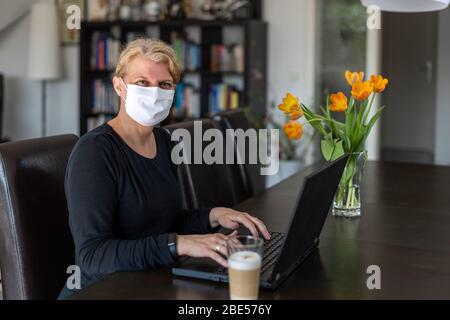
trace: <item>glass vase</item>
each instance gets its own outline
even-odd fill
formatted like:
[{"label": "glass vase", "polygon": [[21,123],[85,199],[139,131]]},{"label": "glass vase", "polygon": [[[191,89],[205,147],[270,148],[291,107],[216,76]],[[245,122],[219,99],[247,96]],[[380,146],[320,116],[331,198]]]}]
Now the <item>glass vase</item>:
[{"label": "glass vase", "polygon": [[333,216],[336,216],[352,218],[361,216],[361,199],[360,188],[364,167],[367,160],[367,151],[362,151],[364,152],[351,153],[349,157],[336,193],[334,199],[332,211]]}]

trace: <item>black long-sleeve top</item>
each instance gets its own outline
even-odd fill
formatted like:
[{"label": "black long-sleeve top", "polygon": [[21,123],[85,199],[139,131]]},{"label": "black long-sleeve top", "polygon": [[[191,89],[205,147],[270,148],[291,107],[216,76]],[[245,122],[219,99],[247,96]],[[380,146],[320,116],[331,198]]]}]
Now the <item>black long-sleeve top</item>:
[{"label": "black long-sleeve top", "polygon": [[183,210],[181,194],[176,174],[176,169],[170,158],[171,147],[169,135],[160,128],[153,128],[157,147],[157,156],[153,159],[143,157],[130,148],[112,128],[106,123],[82,137],[75,147],[70,157],[66,173],[65,189],[69,212],[69,222],[75,245],[75,262],[82,272],[81,282],[83,287],[100,279],[105,275],[117,271],[145,270],[168,265],[174,262],[168,247],[168,233],[175,232],[182,234],[202,234],[210,232],[209,221],[210,209]]}]

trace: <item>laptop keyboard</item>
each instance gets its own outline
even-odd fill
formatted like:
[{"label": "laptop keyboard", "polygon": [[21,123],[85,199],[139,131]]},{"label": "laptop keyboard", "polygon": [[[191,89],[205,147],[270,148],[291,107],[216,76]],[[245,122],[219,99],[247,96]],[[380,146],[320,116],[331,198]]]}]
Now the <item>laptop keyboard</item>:
[{"label": "laptop keyboard", "polygon": [[264,246],[262,265],[261,269],[261,273],[263,273],[273,265],[276,261],[276,259],[280,253],[285,237],[283,233],[270,232],[271,240],[265,241]]},{"label": "laptop keyboard", "polygon": [[[269,269],[276,261],[276,259],[280,253],[284,241],[285,235],[282,233],[270,232],[271,240],[265,240],[264,245],[262,265],[261,269],[261,273],[263,273]],[[226,269],[222,267],[219,267],[218,272],[222,273],[226,271]]]}]

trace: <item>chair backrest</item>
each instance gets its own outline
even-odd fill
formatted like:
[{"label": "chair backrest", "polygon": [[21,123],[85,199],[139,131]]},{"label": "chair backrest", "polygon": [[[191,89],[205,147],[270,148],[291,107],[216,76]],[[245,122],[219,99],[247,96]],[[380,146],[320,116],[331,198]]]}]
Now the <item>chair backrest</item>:
[{"label": "chair backrest", "polygon": [[[248,160],[249,158],[249,145],[246,143],[245,154],[245,164],[240,164],[239,167],[240,178],[247,193],[251,196],[257,195],[265,190],[265,177],[260,174],[260,169],[261,167],[259,163],[254,164],[250,164]],[[214,127],[220,129],[225,135],[226,129],[241,129],[245,131],[252,128],[248,119],[243,111],[239,109],[235,109],[216,114],[212,118]],[[239,151],[235,143],[235,154],[237,155]]]},{"label": "chair backrest", "polygon": [[[236,166],[224,164],[205,164],[202,160],[202,164],[194,164],[194,125],[194,121],[187,121],[164,127],[170,134],[177,129],[186,129],[191,135],[191,149],[192,164],[182,164],[178,166],[178,175],[184,196],[187,208],[192,209],[202,207],[214,207],[218,206],[233,207],[247,198],[242,185],[236,178],[239,174]],[[201,133],[203,137],[205,131],[213,128],[212,121],[209,119],[196,120],[201,123],[202,127]],[[202,153],[206,146],[212,142],[203,141],[202,137],[195,137],[202,140]]]},{"label": "chair backrest", "polygon": [[74,263],[74,246],[68,223],[68,212],[64,190],[64,183],[66,166],[71,152],[78,138],[74,135],[58,136],[7,143],[0,145],[0,268],[2,272],[3,294],[5,299],[56,299],[67,278],[66,268]]},{"label": "chair backrest", "polygon": [[4,100],[4,78],[3,74],[0,73],[0,139],[1,139],[3,132],[3,118]]}]

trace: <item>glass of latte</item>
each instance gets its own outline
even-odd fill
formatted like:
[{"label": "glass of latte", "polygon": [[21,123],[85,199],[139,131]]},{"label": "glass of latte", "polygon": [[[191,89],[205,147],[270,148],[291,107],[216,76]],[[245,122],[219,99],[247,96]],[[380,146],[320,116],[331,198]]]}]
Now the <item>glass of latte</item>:
[{"label": "glass of latte", "polygon": [[258,298],[263,246],[263,240],[252,236],[236,236],[231,238],[227,241],[228,261],[228,269],[230,296],[231,300],[257,300]]}]

